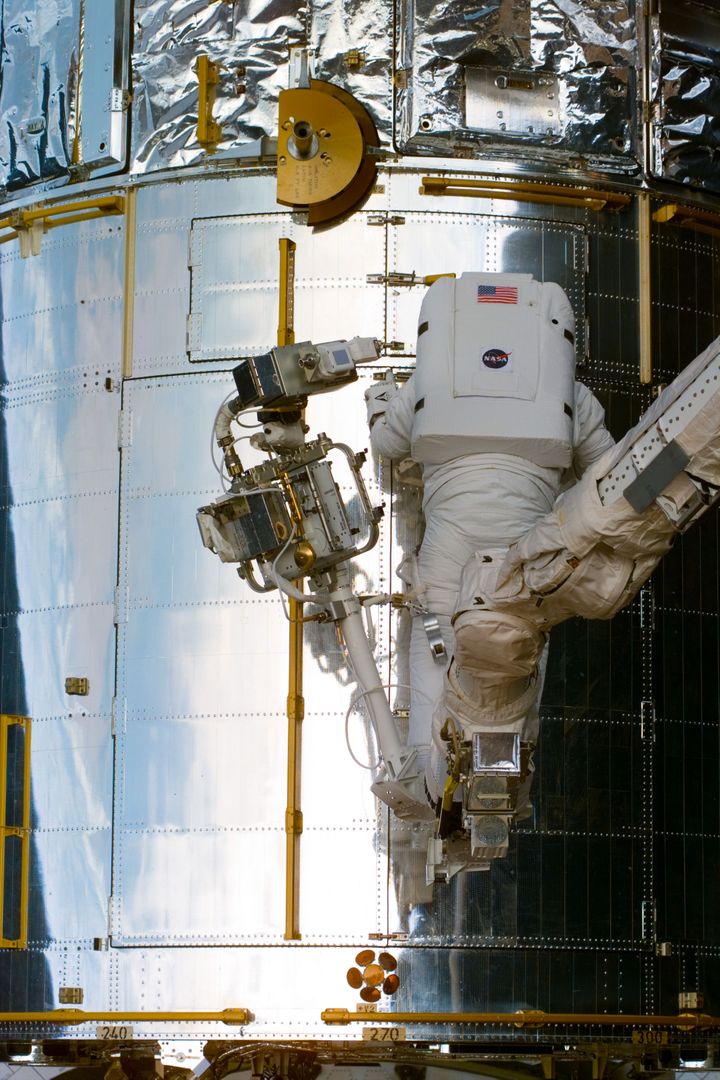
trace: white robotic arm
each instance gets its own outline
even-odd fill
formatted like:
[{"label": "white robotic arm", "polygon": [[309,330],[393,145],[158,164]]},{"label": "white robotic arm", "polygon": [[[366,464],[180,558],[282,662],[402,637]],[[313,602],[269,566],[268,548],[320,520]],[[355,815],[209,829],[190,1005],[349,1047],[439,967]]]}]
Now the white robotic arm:
[{"label": "white robotic arm", "polygon": [[720,492],[720,337],[689,365],[659,396],[641,419],[616,447],[606,453],[573,488],[559,496],[551,514],[539,521],[526,537],[510,549],[489,605],[520,610],[528,599],[534,608],[533,625],[548,627],[575,613],[591,618],[608,618],[630,601],[671,545],[675,537],[717,502]]}]

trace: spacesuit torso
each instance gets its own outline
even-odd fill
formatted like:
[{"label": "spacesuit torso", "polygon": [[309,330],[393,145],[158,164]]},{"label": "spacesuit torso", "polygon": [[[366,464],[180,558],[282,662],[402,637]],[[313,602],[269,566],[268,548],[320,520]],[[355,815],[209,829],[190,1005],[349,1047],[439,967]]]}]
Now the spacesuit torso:
[{"label": "spacesuit torso", "polygon": [[423,300],[419,318],[415,383],[415,410],[412,427],[412,457],[422,463],[440,463],[477,452],[514,454],[546,467],[567,467],[571,461],[575,359],[573,311],[565,293],[557,284],[536,282],[530,275],[468,273],[457,279],[444,277],[434,282]]}]

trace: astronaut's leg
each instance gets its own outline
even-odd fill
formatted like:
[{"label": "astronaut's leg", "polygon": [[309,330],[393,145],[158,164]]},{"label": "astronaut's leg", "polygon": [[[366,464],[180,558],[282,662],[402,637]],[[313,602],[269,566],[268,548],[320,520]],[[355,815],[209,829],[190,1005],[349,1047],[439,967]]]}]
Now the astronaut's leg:
[{"label": "astronaut's leg", "polygon": [[506,553],[503,549],[475,554],[465,567],[460,584],[454,626],[455,656],[445,678],[443,696],[433,716],[433,737],[425,782],[431,799],[441,807],[438,835],[429,848],[428,880],[445,880],[458,870],[486,867],[488,860],[506,855],[511,821],[528,815],[533,751],[538,731],[538,712],[545,665],[547,635],[522,618],[486,609],[476,600],[491,589]]},{"label": "astronaut's leg", "polygon": [[426,626],[422,615],[414,615],[411,634],[410,649],[411,710],[410,715],[409,744],[427,749],[430,744],[433,714],[443,692],[444,676],[454,651],[454,637],[451,621],[457,605],[458,590],[464,566],[478,545],[475,536],[461,525],[461,517],[456,508],[457,499],[451,499],[447,505],[438,499],[426,509],[426,525],[423,543],[417,558],[417,583],[422,593],[423,606],[436,624],[444,646],[444,656],[435,649],[436,635],[431,627]]}]

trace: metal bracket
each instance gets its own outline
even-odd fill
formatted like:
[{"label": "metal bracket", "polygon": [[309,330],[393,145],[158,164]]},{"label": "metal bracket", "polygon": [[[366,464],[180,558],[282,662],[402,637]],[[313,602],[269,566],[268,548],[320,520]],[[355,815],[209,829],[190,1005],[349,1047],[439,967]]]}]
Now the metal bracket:
[{"label": "metal bracket", "polygon": [[116,585],[114,592],[114,624],[121,625],[127,623],[129,602],[128,587],[121,585]]},{"label": "metal bracket", "polygon": [[89,693],[89,681],[87,677],[70,676],[65,679],[65,692],[69,695],[74,695],[87,696]]},{"label": "metal bracket", "polygon": [[110,99],[109,106],[111,112],[125,112],[129,107],[131,96],[128,90],[114,86],[110,92]]},{"label": "metal bracket", "polygon": [[122,450],[128,448],[132,445],[133,429],[133,418],[131,409],[126,408],[119,411],[118,416],[118,449]]},{"label": "metal bracket", "polygon": [[372,214],[368,216],[366,223],[370,226],[387,226],[385,225],[398,226],[404,224],[406,220],[404,216],[400,215],[390,215],[382,213],[383,214]]},{"label": "metal bracket", "polygon": [[647,699],[640,702],[640,736],[642,740],[649,738],[653,741],[655,737],[654,728],[655,717],[656,718],[654,700]]},{"label": "metal bracket", "polygon": [[410,287],[421,283],[422,281],[415,272],[408,273],[398,272],[392,272],[385,274],[368,274],[366,278],[367,284],[375,284],[386,285],[392,287],[406,286]]},{"label": "metal bracket", "polygon": [[[367,274],[366,279],[367,283],[385,285],[389,287],[411,287],[417,285],[429,286],[442,277],[456,278],[456,274],[452,272],[445,272],[423,275],[419,275],[414,271],[409,273],[401,272],[390,272],[386,274]],[[378,225],[382,222],[371,222]]]}]

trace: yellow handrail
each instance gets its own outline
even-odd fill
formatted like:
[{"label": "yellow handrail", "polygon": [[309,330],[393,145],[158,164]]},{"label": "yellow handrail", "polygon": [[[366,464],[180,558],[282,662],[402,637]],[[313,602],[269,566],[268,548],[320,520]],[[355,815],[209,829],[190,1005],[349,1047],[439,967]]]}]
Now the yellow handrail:
[{"label": "yellow handrail", "polygon": [[[26,949],[28,941],[29,876],[30,852],[30,813],[31,809],[30,790],[31,718],[16,715],[0,714],[0,948]],[[25,734],[23,757],[23,785],[22,818],[20,825],[9,825],[6,819],[7,805],[8,754],[9,729],[14,726],[22,727]],[[6,861],[5,856],[6,842],[9,837],[18,837],[21,843],[21,864],[19,906],[19,925],[17,938],[4,937],[5,873]]]},{"label": "yellow handrail", "polygon": [[457,196],[506,200],[577,207],[598,211],[605,209],[619,209],[631,203],[632,196],[625,193],[597,189],[514,181],[495,181],[454,177],[444,177],[424,176],[419,192],[426,195]]},{"label": "yellow handrail", "polygon": [[663,205],[652,214],[653,219],[660,223],[670,223],[715,237],[720,236],[720,214],[712,210],[675,203],[668,203]]},{"label": "yellow handrail", "polygon": [[220,64],[210,60],[206,54],[199,54],[196,63],[196,71],[198,79],[198,119],[196,133],[197,140],[208,152],[213,153],[222,136],[222,129],[213,116],[213,111],[217,86],[219,82]]},{"label": "yellow handrail", "polygon": [[[285,940],[301,940],[299,920],[300,840],[303,829],[303,818],[300,805],[301,782],[302,723],[304,718],[303,677],[303,639],[302,604],[292,597],[289,600],[289,659],[287,704],[288,736],[287,777],[287,799],[285,819],[286,843],[286,889]],[[287,238],[280,238],[279,243],[279,299],[277,344],[282,346],[294,343],[294,284],[296,243]],[[293,582],[298,589],[303,589],[303,580]]]},{"label": "yellow handrail", "polygon": [[123,214],[125,210],[125,197],[120,195],[108,195],[84,200],[79,200],[61,204],[51,204],[16,210],[0,219],[0,244],[16,239],[21,233],[41,224],[44,230],[82,221],[110,215]]},{"label": "yellow handrail", "polygon": [[321,1019],[327,1024],[347,1024],[357,1022],[374,1025],[380,1023],[395,1025],[400,1024],[480,1024],[521,1028],[532,1028],[554,1025],[603,1026],[633,1026],[675,1028],[682,1030],[712,1029],[720,1028],[720,1018],[698,1013],[682,1013],[676,1016],[659,1015],[550,1013],[532,1010],[509,1013],[490,1012],[464,1013],[442,1012],[353,1012],[347,1009],[333,1008],[321,1012]]},{"label": "yellow handrail", "polygon": [[239,1008],[211,1012],[126,1012],[122,1011],[98,1012],[88,1012],[78,1009],[60,1009],[44,1012],[0,1012],[0,1024],[24,1022],[31,1023],[48,1023],[62,1025],[78,1025],[88,1022],[109,1021],[113,1023],[123,1022],[219,1022],[229,1025],[244,1025],[252,1019],[252,1013],[247,1009]]}]

